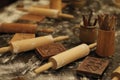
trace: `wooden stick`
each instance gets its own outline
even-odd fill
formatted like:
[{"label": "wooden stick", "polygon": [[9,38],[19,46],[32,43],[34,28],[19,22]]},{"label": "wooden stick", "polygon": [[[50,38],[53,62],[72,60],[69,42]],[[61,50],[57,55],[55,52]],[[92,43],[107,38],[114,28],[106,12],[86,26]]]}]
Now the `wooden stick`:
[{"label": "wooden stick", "polygon": [[111,21],[112,19],[111,24],[111,29],[109,30],[115,30],[116,22],[116,17],[114,16],[112,16]]},{"label": "wooden stick", "polygon": [[91,26],[91,19],[93,15],[93,11],[91,10],[89,15],[88,22],[89,26]]},{"label": "wooden stick", "polygon": [[113,29],[114,31],[116,26],[117,20],[117,18],[115,16],[114,25]]},{"label": "wooden stick", "polygon": [[119,78],[117,77],[113,77],[112,80],[119,80]]},{"label": "wooden stick", "polygon": [[95,26],[97,22],[97,19],[95,19],[95,20],[92,24],[91,22],[93,14],[93,13],[92,9],[89,15],[88,19],[86,19],[85,15],[82,15],[83,19],[84,27],[93,26]]},{"label": "wooden stick", "polygon": [[115,69],[111,75],[112,80],[120,80],[120,65],[119,67]]},{"label": "wooden stick", "polygon": [[34,70],[35,73],[37,74],[49,69],[50,68],[54,65],[53,64],[52,62],[48,62],[47,64],[43,65],[40,67]]},{"label": "wooden stick", "polygon": [[6,53],[7,52],[11,50],[11,47],[9,45],[8,47],[4,47],[0,48],[0,54]]},{"label": "wooden stick", "polygon": [[103,26],[104,16],[105,15],[98,15],[98,21],[100,28]]},{"label": "wooden stick", "polygon": [[95,47],[96,47],[97,43],[92,43],[94,44],[90,44],[89,47],[91,49]]},{"label": "wooden stick", "polygon": [[59,13],[58,16],[61,17],[65,18],[74,19],[75,17],[74,16],[69,14]]},{"label": "wooden stick", "polygon": [[87,27],[88,26],[88,22],[84,14],[83,16],[82,14],[84,26]]},{"label": "wooden stick", "polygon": [[93,24],[94,27],[97,23],[98,19],[95,19],[94,23]]},{"label": "wooden stick", "polygon": [[108,23],[109,15],[107,14],[106,13],[103,23],[104,27],[103,25],[104,29],[102,30],[107,30],[107,28],[109,24]]},{"label": "wooden stick", "polygon": [[98,15],[98,20],[100,28],[100,29],[104,30],[108,30],[109,31],[114,30],[115,25],[116,21],[114,16],[109,16],[111,15],[106,14],[104,17],[100,15]]},{"label": "wooden stick", "polygon": [[55,43],[57,41],[59,41],[64,40],[69,38],[69,36],[61,36],[54,38]]},{"label": "wooden stick", "polygon": [[39,32],[42,32],[51,33],[55,31],[53,28],[49,28],[43,29],[37,28],[38,33]]}]

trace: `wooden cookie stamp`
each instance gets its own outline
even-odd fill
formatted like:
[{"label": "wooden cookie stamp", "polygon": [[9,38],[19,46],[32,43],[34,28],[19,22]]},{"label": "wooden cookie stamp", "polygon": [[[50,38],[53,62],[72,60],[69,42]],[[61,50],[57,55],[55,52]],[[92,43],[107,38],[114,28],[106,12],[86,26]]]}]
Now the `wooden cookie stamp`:
[{"label": "wooden cookie stamp", "polygon": [[46,45],[36,48],[37,53],[41,55],[40,56],[44,59],[45,59],[57,54],[66,50],[64,46],[60,43],[54,43]]},{"label": "wooden cookie stamp", "polygon": [[102,75],[104,71],[108,65],[109,64],[109,60],[101,59],[103,58],[90,57],[89,57],[85,58],[85,60],[78,66],[77,70],[78,74],[87,74],[85,75],[90,76],[97,77],[102,76]]}]

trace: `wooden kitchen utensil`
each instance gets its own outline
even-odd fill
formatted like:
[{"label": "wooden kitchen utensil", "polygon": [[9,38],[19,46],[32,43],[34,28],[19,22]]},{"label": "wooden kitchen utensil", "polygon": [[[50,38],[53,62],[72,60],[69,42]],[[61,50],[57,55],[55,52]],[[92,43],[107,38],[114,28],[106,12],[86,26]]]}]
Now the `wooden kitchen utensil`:
[{"label": "wooden kitchen utensil", "polygon": [[96,43],[94,43],[88,46],[87,44],[82,44],[78,46],[71,49],[65,51],[61,53],[59,53],[59,54],[54,56],[49,59],[49,62],[38,68],[33,71],[37,74],[46,70],[50,68],[57,69],[62,67],[80,58],[84,57],[88,55],[90,51],[90,49],[96,46]]},{"label": "wooden kitchen utensil", "polygon": [[70,38],[67,36],[61,36],[54,38],[53,39],[52,35],[47,35],[49,36],[45,36],[34,38],[28,39],[17,41],[11,42],[10,45],[11,46],[0,48],[0,54],[10,51],[13,53],[18,53],[28,51],[36,48],[40,46],[52,43],[58,41],[64,40]]},{"label": "wooden kitchen utensil", "polygon": [[120,65],[118,68],[114,70],[111,76],[112,78],[112,80],[120,80]]}]

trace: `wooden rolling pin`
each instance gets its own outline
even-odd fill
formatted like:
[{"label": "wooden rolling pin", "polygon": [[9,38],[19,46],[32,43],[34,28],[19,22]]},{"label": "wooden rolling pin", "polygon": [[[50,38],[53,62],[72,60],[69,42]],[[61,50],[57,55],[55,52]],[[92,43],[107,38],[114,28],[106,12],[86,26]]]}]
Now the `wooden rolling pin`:
[{"label": "wooden rolling pin", "polygon": [[40,8],[31,7],[26,9],[21,9],[22,11],[26,11],[30,13],[30,14],[39,15],[50,17],[56,18],[60,17],[73,19],[75,17],[73,15],[61,13],[59,10],[52,9]]},{"label": "wooden rolling pin", "polygon": [[0,48],[0,52],[1,54],[6,52],[11,51],[13,53],[18,53],[28,51],[36,48],[40,46],[55,42],[56,41],[65,40],[63,39],[67,39],[70,37],[66,36],[61,36],[54,38],[50,35],[46,36],[40,37],[35,38],[22,40],[18,41],[11,42],[10,45],[11,46]]},{"label": "wooden rolling pin", "polygon": [[84,57],[88,55],[90,51],[90,48],[92,48],[96,46],[96,43],[94,43],[88,46],[87,44],[82,44],[78,46],[63,52],[50,58],[48,63],[34,70],[35,73],[37,74],[46,70],[52,67],[53,69],[57,69],[60,68],[65,65],[70,63],[71,62],[72,62],[80,58]]},{"label": "wooden rolling pin", "polygon": [[114,70],[111,76],[112,76],[112,80],[120,80],[120,65],[118,68]]},{"label": "wooden rolling pin", "polygon": [[50,7],[51,9],[60,10],[58,11],[62,12],[62,0],[50,0]]},{"label": "wooden rolling pin", "polygon": [[48,28],[50,29],[42,29],[36,25],[34,24],[30,24],[16,23],[1,23],[0,26],[0,32],[5,33],[33,33],[41,31],[41,32],[45,32],[49,33],[54,31],[55,30]]}]

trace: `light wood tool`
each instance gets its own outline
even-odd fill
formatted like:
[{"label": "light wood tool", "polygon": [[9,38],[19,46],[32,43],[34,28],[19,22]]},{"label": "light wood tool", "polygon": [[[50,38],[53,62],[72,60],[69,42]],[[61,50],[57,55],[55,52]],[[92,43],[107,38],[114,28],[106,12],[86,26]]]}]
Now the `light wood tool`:
[{"label": "light wood tool", "polygon": [[54,42],[59,41],[70,38],[67,36],[61,36],[54,38],[53,39],[52,35],[48,35],[48,36],[39,37],[35,38],[22,40],[18,41],[11,42],[10,45],[11,46],[0,48],[0,54],[10,51],[13,53],[18,53],[28,51],[34,49],[43,45],[49,44]]},{"label": "light wood tool", "polygon": [[41,29],[41,28],[34,24],[27,24],[23,23],[25,24],[21,23],[1,23],[0,26],[0,32],[5,33],[32,33],[41,32],[45,32],[49,33],[54,31],[54,29],[50,28],[45,29]]},{"label": "light wood tool", "polygon": [[118,68],[114,70],[111,76],[112,76],[112,80],[120,80],[120,65]]},{"label": "light wood tool", "polygon": [[31,7],[26,9],[24,8],[25,9],[21,9],[21,11],[25,11],[30,13],[31,14],[37,15],[50,17],[55,18],[61,17],[66,18],[73,19],[75,17],[73,15],[61,13],[59,10],[52,9],[40,8]]},{"label": "light wood tool", "polygon": [[94,43],[88,46],[87,44],[82,44],[78,46],[68,50],[61,53],[59,53],[59,54],[54,56],[49,59],[49,62],[38,68],[33,71],[37,74],[46,70],[50,68],[57,69],[62,67],[65,66],[65,65],[70,63],[80,58],[84,57],[88,55],[90,51],[90,48],[92,48],[96,46],[98,44]]}]

